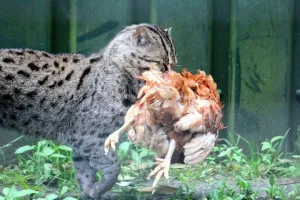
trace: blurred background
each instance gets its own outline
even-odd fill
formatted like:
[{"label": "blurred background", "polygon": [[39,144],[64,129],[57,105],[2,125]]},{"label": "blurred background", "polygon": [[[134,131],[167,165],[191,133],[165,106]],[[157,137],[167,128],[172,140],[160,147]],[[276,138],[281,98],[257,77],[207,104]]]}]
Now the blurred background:
[{"label": "blurred background", "polygon": [[[172,27],[172,33],[178,56],[178,71],[182,68],[187,68],[193,72],[200,69],[212,74],[221,92],[221,97],[224,104],[224,123],[227,128],[220,133],[220,137],[227,137],[227,133],[236,133],[249,140],[259,141],[279,135],[284,135],[288,130],[285,146],[285,152],[294,151],[296,146],[300,146],[300,88],[300,1],[291,0],[184,0],[92,0],[0,0],[0,48],[29,48],[47,51],[53,53],[60,53],[64,52],[88,54],[96,52],[102,48],[122,29],[126,26],[137,23],[153,23],[166,28]],[[0,129],[0,147],[17,138],[20,133]],[[13,152],[19,146],[32,142],[34,140],[22,138],[11,148],[5,148],[6,162],[14,158]],[[0,163],[5,162],[0,155]]]}]

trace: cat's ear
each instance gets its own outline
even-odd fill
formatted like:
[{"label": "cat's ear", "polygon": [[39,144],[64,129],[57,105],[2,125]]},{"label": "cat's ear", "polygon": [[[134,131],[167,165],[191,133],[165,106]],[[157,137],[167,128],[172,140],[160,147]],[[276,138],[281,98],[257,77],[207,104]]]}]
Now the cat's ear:
[{"label": "cat's ear", "polygon": [[150,40],[150,36],[146,28],[144,27],[137,27],[133,34],[134,39],[136,40],[136,44],[139,45],[146,45],[148,44]]},{"label": "cat's ear", "polygon": [[167,29],[164,30],[170,35],[172,35],[172,27],[171,27]]}]

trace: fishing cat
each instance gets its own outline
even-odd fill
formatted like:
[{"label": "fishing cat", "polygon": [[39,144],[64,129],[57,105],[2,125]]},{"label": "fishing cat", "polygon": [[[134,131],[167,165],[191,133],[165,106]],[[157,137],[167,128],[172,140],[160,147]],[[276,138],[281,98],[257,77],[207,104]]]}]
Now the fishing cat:
[{"label": "fishing cat", "polygon": [[[120,164],[114,152],[110,151],[108,155],[104,154],[104,142],[107,136],[123,124],[123,119],[128,109],[136,100],[137,93],[142,84],[135,77],[148,69],[155,62],[161,71],[165,71],[170,67],[174,67],[177,61],[174,44],[170,34],[165,30],[155,25],[148,24],[130,25],[118,33],[102,51],[88,56],[77,54],[64,54],[54,55],[41,51],[26,49],[0,49],[0,126],[6,128],[14,128],[26,134],[35,135],[69,144],[73,150],[73,164],[75,168],[76,177],[83,193],[89,198],[96,199],[111,188],[117,180],[120,169]],[[104,178],[99,182],[96,181],[96,170],[103,170]]]}]

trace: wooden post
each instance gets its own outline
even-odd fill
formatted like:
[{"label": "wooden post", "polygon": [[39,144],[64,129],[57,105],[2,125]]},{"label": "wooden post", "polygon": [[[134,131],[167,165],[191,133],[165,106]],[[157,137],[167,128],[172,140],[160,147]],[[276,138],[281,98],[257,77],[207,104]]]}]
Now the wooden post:
[{"label": "wooden post", "polygon": [[[247,139],[256,138],[258,142],[261,139],[271,138],[278,135],[284,135],[290,126],[290,109],[291,73],[291,62],[292,54],[291,50],[292,38],[292,27],[293,7],[292,0],[277,0],[253,1],[248,0],[231,0],[230,43],[230,72],[229,86],[230,90],[229,119],[228,127],[231,132],[240,134]],[[290,150],[289,145],[286,145],[286,151]]]},{"label": "wooden post", "polygon": [[52,34],[52,52],[55,53],[72,53],[76,52],[76,44],[77,30],[76,32],[77,27],[76,23],[77,17],[77,0],[54,0],[53,2],[52,25],[53,29]]},{"label": "wooden post", "polygon": [[300,11],[299,13],[300,6],[300,2],[295,0],[294,5],[294,21],[293,42],[293,58],[292,79],[291,101],[291,107],[292,131],[293,136],[291,139],[290,144],[293,145],[297,142],[297,150],[299,154],[300,152],[300,139],[299,141],[300,133],[300,93],[299,95],[300,89],[300,56],[299,58],[300,52]]}]

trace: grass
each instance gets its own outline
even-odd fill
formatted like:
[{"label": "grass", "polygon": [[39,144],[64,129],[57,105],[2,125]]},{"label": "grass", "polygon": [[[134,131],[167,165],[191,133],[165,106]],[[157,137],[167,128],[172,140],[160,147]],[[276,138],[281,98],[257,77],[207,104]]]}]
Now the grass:
[{"label": "grass", "polygon": [[[203,182],[216,185],[215,189],[202,199],[211,199],[215,200],[224,199],[228,200],[233,199],[257,199],[262,192],[268,199],[300,199],[300,189],[294,188],[287,194],[276,180],[287,177],[300,177],[300,156],[296,154],[291,154],[283,155],[282,149],[285,136],[278,136],[257,145],[249,142],[240,136],[232,134],[227,139],[223,139],[222,143],[216,146],[210,156],[202,163],[191,167],[179,165],[175,165],[171,168],[170,177],[171,180],[179,180],[182,184],[170,199],[191,199],[194,194],[196,185]],[[19,147],[15,152],[18,159],[18,165],[0,166],[0,186],[4,188],[0,196],[0,200],[36,199],[43,200],[61,199],[68,200],[76,199],[76,195],[67,195],[70,194],[80,194],[74,177],[74,173],[71,162],[72,154],[70,147],[62,145],[58,145],[50,141],[42,140],[35,145]],[[122,142],[118,149],[118,155],[122,164],[122,168],[119,178],[119,182],[113,189],[113,191],[122,193],[121,199],[150,199],[151,195],[138,192],[139,187],[153,167],[153,159],[155,154],[147,149],[142,147],[136,146],[129,142]],[[252,182],[258,180],[268,180],[269,184],[269,188],[263,188],[259,191],[252,188]],[[248,150],[249,154],[244,153],[243,147]],[[4,147],[0,147],[0,151],[4,148],[9,148],[9,144]],[[299,154],[300,148],[295,151]],[[101,178],[100,172],[98,177]]]}]

